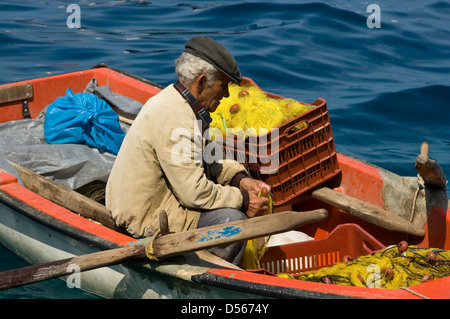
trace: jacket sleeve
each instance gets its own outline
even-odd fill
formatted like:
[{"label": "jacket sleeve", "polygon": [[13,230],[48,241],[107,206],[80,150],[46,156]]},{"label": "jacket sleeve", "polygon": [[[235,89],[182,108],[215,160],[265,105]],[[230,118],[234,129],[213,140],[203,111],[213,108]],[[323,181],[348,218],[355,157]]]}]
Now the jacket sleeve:
[{"label": "jacket sleeve", "polygon": [[200,132],[194,127],[197,123],[193,120],[191,123],[175,120],[169,121],[159,133],[160,137],[155,143],[155,152],[161,167],[169,184],[174,194],[182,205],[188,208],[193,209],[209,210],[227,207],[231,208],[240,209],[243,203],[243,197],[239,189],[230,185],[231,181],[236,173],[244,168],[239,165],[226,166],[219,171],[216,166],[218,182],[222,181],[224,185],[219,183],[215,183],[206,177],[203,164],[203,142]]},{"label": "jacket sleeve", "polygon": [[241,174],[248,175],[245,167],[236,161],[231,159],[227,159],[223,151],[223,148],[213,141],[209,142],[205,148],[204,155],[205,163],[208,167],[212,178],[214,178],[219,184],[224,185],[232,185],[232,182],[236,175]]}]

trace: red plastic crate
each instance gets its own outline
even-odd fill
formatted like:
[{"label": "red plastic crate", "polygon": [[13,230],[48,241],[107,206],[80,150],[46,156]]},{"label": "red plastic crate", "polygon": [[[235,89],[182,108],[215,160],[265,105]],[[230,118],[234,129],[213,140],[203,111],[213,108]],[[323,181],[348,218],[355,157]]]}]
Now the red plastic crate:
[{"label": "red plastic crate", "polygon": [[[298,196],[336,176],[340,173],[326,100],[319,97],[313,104],[314,108],[287,122],[278,127],[278,135],[272,132],[263,135],[255,136],[250,135],[244,142],[224,136],[222,144],[228,156],[238,161],[247,167],[252,177],[266,182],[272,189],[274,200],[274,206],[278,206],[293,203]],[[241,85],[251,84],[257,86],[254,82],[246,78]],[[296,126],[303,122],[307,125],[303,129],[295,130]],[[278,98],[282,97],[267,93],[269,97]],[[278,143],[278,150],[275,148]]]},{"label": "red plastic crate", "polygon": [[332,265],[343,260],[344,256],[357,257],[370,254],[373,252],[384,248],[385,246],[358,225],[354,224],[343,224],[336,227],[326,238],[322,239],[270,247],[261,259],[261,267],[274,274],[282,272],[291,274],[295,276],[308,271],[315,270]]}]

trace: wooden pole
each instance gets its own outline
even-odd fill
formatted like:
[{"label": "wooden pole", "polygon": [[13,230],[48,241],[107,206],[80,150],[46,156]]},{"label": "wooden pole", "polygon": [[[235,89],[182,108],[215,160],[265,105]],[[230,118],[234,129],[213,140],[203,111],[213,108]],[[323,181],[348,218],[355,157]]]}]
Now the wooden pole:
[{"label": "wooden pole", "polygon": [[120,230],[116,225],[107,208],[103,205],[77,192],[65,187],[13,162],[9,161],[9,162],[18,173],[25,187],[45,198],[67,209],[79,214],[83,217],[92,219],[99,222],[105,226],[115,230]]},{"label": "wooden pole", "polygon": [[0,272],[0,290],[3,290],[28,284],[72,274],[70,265],[76,265],[80,267],[80,271],[85,271],[101,267],[108,266],[141,258],[145,258],[146,254],[145,250],[146,246],[135,246],[131,247],[118,248],[94,253],[61,260],[44,263],[16,269]]},{"label": "wooden pole", "polygon": [[311,192],[311,196],[316,199],[335,207],[350,214],[372,223],[376,225],[389,230],[402,232],[416,236],[424,236],[425,231],[408,221],[391,212],[385,210],[368,203],[331,189],[327,187],[322,187]]},{"label": "wooden pole", "polygon": [[80,271],[84,271],[112,265],[138,259],[144,259],[150,251],[157,260],[198,250],[202,250],[216,246],[238,242],[291,230],[299,227],[305,224],[326,219],[329,215],[325,209],[304,212],[284,212],[218,225],[206,227],[178,233],[169,234],[159,237],[145,245],[132,246],[103,251],[52,262],[6,271],[0,273],[0,290],[2,290],[71,274],[69,265],[75,264],[79,267]]}]

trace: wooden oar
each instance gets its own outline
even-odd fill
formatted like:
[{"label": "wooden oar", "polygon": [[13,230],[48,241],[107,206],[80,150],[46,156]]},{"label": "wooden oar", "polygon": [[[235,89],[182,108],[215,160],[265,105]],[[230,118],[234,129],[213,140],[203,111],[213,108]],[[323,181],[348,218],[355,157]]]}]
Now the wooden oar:
[{"label": "wooden oar", "polygon": [[[386,229],[402,232],[420,237],[425,235],[424,227],[420,227],[393,213],[347,195],[337,192],[325,187],[322,187],[310,193],[312,197],[342,210]],[[439,165],[428,157],[429,147],[428,142],[423,142],[421,146],[421,150],[420,154],[416,159],[415,167],[424,181],[425,185],[430,186],[445,191],[447,182],[445,175]]]},{"label": "wooden oar", "polygon": [[42,264],[6,271],[0,273],[0,290],[6,289],[49,279],[72,274],[68,269],[73,269],[69,265],[75,264],[79,267],[80,271],[84,271],[126,262],[127,261],[146,258],[148,252],[152,252],[154,257],[160,259],[221,245],[233,243],[292,230],[305,224],[326,219],[328,214],[325,208],[306,212],[284,212],[213,226],[177,233],[168,234],[157,238],[146,245],[133,246],[114,249]]},{"label": "wooden oar", "polygon": [[316,199],[328,204],[357,217],[389,230],[402,232],[416,236],[423,237],[425,233],[423,229],[395,214],[368,203],[347,195],[333,190],[327,187],[321,187],[311,192],[311,196]]},{"label": "wooden oar", "polygon": [[67,188],[43,176],[32,171],[13,162],[8,161],[19,174],[24,186],[28,189],[53,202],[86,218],[92,219],[111,229],[120,230],[116,225],[110,214],[105,206],[77,192]]}]

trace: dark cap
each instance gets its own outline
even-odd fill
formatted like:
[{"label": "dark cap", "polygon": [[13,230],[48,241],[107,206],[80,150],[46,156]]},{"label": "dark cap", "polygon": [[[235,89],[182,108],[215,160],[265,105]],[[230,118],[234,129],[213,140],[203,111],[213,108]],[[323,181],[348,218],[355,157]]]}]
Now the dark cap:
[{"label": "dark cap", "polygon": [[185,51],[202,59],[211,64],[231,78],[231,81],[239,85],[242,80],[242,76],[236,61],[229,51],[221,44],[211,38],[204,36],[196,36],[188,41],[185,46]]}]

